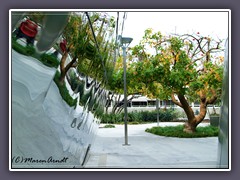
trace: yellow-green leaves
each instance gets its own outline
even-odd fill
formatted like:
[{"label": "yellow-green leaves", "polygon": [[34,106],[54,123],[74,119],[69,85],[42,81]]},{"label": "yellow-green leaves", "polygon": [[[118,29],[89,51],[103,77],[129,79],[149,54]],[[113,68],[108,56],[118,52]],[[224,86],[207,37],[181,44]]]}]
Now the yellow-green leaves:
[{"label": "yellow-green leaves", "polygon": [[[210,95],[211,89],[221,89],[222,73],[222,66],[218,63],[214,63],[210,61],[206,62],[203,53],[205,52],[213,54],[215,52],[203,50],[207,46],[201,43],[204,39],[199,35],[196,37],[189,35],[182,36],[178,35],[172,36],[163,36],[160,32],[154,33],[152,29],[147,29],[140,44],[132,48],[132,55],[142,58],[143,52],[145,56],[138,61],[131,64],[127,71],[128,71],[129,86],[139,92],[141,92],[148,97],[163,98],[170,97],[171,93],[181,94],[193,99],[198,99],[200,91]],[[146,56],[148,50],[147,47],[154,47],[157,53],[151,56]],[[214,41],[210,38],[207,38],[207,42]],[[210,46],[214,48],[214,45]],[[193,59],[197,57],[199,59]]]}]

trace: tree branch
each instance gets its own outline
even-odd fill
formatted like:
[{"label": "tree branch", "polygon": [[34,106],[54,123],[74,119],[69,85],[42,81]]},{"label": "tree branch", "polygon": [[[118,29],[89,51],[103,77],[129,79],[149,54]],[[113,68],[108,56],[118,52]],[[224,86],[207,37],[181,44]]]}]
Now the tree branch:
[{"label": "tree branch", "polygon": [[73,63],[71,67],[75,68],[79,65],[76,63],[74,63],[74,65]]},{"label": "tree branch", "polygon": [[66,72],[71,68],[76,61],[77,59],[77,57],[74,57],[72,61],[70,62],[69,63],[65,68]]},{"label": "tree branch", "polygon": [[182,107],[182,104],[177,100],[176,99],[174,95],[174,93],[172,93],[171,96],[173,103],[181,107]]},{"label": "tree branch", "polygon": [[217,99],[217,95],[215,90],[211,89],[211,91],[213,95],[211,98],[207,99],[207,104],[213,104]]},{"label": "tree branch", "polygon": [[197,73],[205,71],[203,70],[205,69],[201,69],[197,70]]},{"label": "tree branch", "polygon": [[60,69],[62,73],[65,69],[64,68],[64,67],[68,54],[68,53],[69,52],[65,51],[61,59],[60,65]]},{"label": "tree branch", "polygon": [[188,118],[188,120],[193,120],[195,116],[193,111],[191,107],[190,108],[189,104],[184,96],[185,95],[178,94],[178,98],[182,105],[182,107],[184,110]]}]

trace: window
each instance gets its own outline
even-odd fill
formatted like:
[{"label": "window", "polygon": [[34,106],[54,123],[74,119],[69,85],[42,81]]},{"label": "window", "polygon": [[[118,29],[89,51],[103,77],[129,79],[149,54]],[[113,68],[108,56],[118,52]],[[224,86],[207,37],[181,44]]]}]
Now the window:
[{"label": "window", "polygon": [[148,106],[156,106],[156,101],[154,100],[149,100],[148,102]]},{"label": "window", "polygon": [[174,106],[174,102],[173,104],[172,100],[161,100],[160,103],[161,106]]},{"label": "window", "polygon": [[[123,101],[119,102],[120,103],[116,106],[119,107],[124,105],[124,101]],[[131,107],[131,103],[129,101],[127,104],[127,107]]]},{"label": "window", "polygon": [[147,101],[136,101],[134,102],[133,100],[132,105],[134,107],[146,107],[147,105]]}]

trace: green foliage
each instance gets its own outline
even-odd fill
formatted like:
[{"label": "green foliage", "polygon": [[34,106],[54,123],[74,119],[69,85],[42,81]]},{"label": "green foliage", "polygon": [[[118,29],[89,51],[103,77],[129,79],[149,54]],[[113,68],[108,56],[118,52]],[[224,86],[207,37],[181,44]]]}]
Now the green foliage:
[{"label": "green foliage", "polygon": [[73,91],[79,86],[81,82],[80,81],[77,77],[74,71],[69,71],[68,73],[70,78],[69,79],[69,83],[71,87],[71,88]]},{"label": "green foliage", "polygon": [[104,113],[103,105],[102,107],[100,104],[96,103],[95,106],[94,111],[95,109],[94,113],[95,117],[99,119],[101,118]]},{"label": "green foliage", "polygon": [[139,122],[135,121],[131,122],[128,124],[134,125],[141,124]]},{"label": "green foliage", "polygon": [[181,49],[183,46],[183,42],[181,41],[182,40],[176,37],[174,37],[170,39],[171,48],[175,53],[176,51],[176,53],[181,51]]},{"label": "green foliage", "polygon": [[40,58],[41,62],[45,65],[50,67],[54,67],[57,68],[59,64],[59,62],[57,58],[57,57],[52,54],[50,54],[52,55],[48,54],[45,53],[41,55]]},{"label": "green foliage", "polygon": [[201,127],[197,127],[196,132],[191,134],[183,132],[184,125],[180,125],[179,126],[175,126],[157,127],[148,128],[144,131],[161,136],[173,137],[186,138],[191,138],[208,137],[214,137],[218,136],[219,129],[217,127],[211,126]]},{"label": "green foliage", "polygon": [[17,42],[15,38],[13,38],[12,43],[12,48],[19,53],[27,56],[33,56],[35,53],[35,49],[32,45],[28,45],[25,47],[21,45]]},{"label": "green foliage", "polygon": [[80,103],[79,101],[80,105],[85,106],[88,100],[91,100],[92,98],[91,93],[92,95],[92,89],[88,92],[85,91],[85,93],[81,94]]},{"label": "green foliage", "polygon": [[109,113],[111,114],[102,114],[99,118],[101,119],[101,123],[107,123],[118,124],[124,121],[124,115],[123,113],[117,114]]},{"label": "green foliage", "polygon": [[[89,76],[99,81],[104,85],[106,85],[107,79],[106,77],[107,71],[113,69],[111,61],[113,43],[109,41],[111,36],[113,32],[114,25],[113,24],[112,19],[108,19],[101,17],[101,13],[93,12],[88,13],[95,35],[97,43],[95,41],[90,24],[86,18],[86,13],[79,13],[77,14],[73,13],[70,15],[68,23],[63,33],[64,38],[67,40],[67,49],[69,50],[69,54],[74,58],[74,57],[78,59],[77,64],[77,70],[86,76]],[[106,34],[108,33],[109,39],[107,38]]]},{"label": "green foliage", "polygon": [[[128,122],[138,123],[155,122],[157,121],[157,111],[143,111],[137,112],[136,111],[128,113]],[[101,123],[120,123],[124,122],[124,113],[115,114],[111,113],[109,114],[104,114],[100,117],[101,121]],[[177,113],[173,110],[169,109],[171,110],[160,110],[159,113],[159,121],[164,122],[169,122],[175,120],[177,117]]]},{"label": "green foliage", "polygon": [[59,89],[59,91],[63,99],[70,107],[76,107],[77,103],[77,98],[75,99],[73,99],[71,95],[69,93],[67,87],[66,89],[65,81],[64,84],[61,84],[59,81],[60,76],[60,72],[58,71],[57,70],[54,78],[54,81],[58,87]]},{"label": "green foliage", "polygon": [[104,128],[115,128],[115,126],[111,124],[108,124],[103,127]]},{"label": "green foliage", "polygon": [[35,55],[35,50],[34,46],[30,45],[27,45],[26,48],[26,54],[30,55],[31,57],[34,53]]},{"label": "green foliage", "polygon": [[86,58],[91,59],[95,59],[96,53],[97,52],[96,48],[93,44],[89,43],[88,44],[87,42],[85,51],[86,53]]},{"label": "green foliage", "polygon": [[[181,107],[186,106],[190,103],[195,101],[199,101],[201,97],[205,106],[211,103],[214,103],[215,97],[219,100],[221,96],[222,79],[223,71],[223,65],[221,62],[220,46],[222,41],[204,37],[200,35],[195,35],[189,34],[181,35],[165,36],[159,32],[154,33],[152,29],[147,29],[140,43],[131,49],[132,57],[132,62],[128,64],[127,77],[128,93],[138,93],[147,96],[148,98],[167,99],[182,96],[182,105],[178,103]],[[123,88],[122,83],[123,72],[120,65],[118,68],[114,70],[110,86],[112,91],[122,93]],[[154,50],[156,52],[152,55],[148,54],[148,49]],[[138,60],[134,59],[134,55]],[[204,119],[199,119],[200,121]]]},{"label": "green foliage", "polygon": [[59,64],[57,57],[52,54],[45,54],[47,53],[41,54],[41,55],[36,52],[35,47],[31,45],[23,46],[16,41],[16,37],[13,36],[12,41],[12,48],[19,53],[28,56],[30,56],[38,60],[48,67],[52,67],[57,68]]},{"label": "green foliage", "polygon": [[123,93],[123,69],[119,69],[119,71],[118,72],[114,72],[109,78],[108,81],[109,79],[108,83],[108,87],[111,91],[116,92]]},{"label": "green foliage", "polygon": [[[189,39],[193,37],[190,35],[182,36],[178,35],[171,37],[164,36],[159,32],[153,34],[152,29],[147,29],[141,43],[132,48],[132,54],[137,56],[143,52],[147,53],[145,47],[150,46],[156,50],[156,55],[149,56],[142,61],[138,61],[131,64],[128,69],[129,74],[128,78],[130,79],[131,86],[135,87],[135,91],[139,91],[146,96],[160,98],[164,96],[169,97],[172,92],[189,96],[199,97],[197,93],[202,90],[210,96],[211,89],[219,89],[221,85],[223,71],[222,70],[222,64],[215,63],[216,59],[208,57],[209,52],[213,53],[210,48],[219,48],[216,41],[212,40],[208,42],[209,48],[204,45],[204,38],[198,36],[199,42],[203,44],[194,43]],[[205,67],[201,71],[200,67]],[[158,92],[155,91],[159,88]]]}]

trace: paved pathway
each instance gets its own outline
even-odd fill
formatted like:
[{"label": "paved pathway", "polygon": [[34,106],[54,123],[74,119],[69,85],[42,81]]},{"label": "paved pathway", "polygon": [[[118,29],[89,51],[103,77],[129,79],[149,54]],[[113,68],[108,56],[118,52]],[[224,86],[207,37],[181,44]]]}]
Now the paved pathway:
[{"label": "paved pathway", "polygon": [[[136,125],[128,125],[128,131],[129,139],[128,137],[129,146],[124,146],[124,125],[115,125],[117,128],[101,128],[102,124],[100,127],[96,138],[89,153],[88,159],[85,165],[85,168],[159,168],[168,168],[217,168],[217,157],[218,139],[217,137],[203,138],[175,138],[158,136],[145,132],[146,128],[152,127],[157,125],[155,122],[154,124]],[[175,125],[182,124],[180,123],[160,123],[160,126]],[[207,123],[202,123],[202,125],[210,125]]]}]

